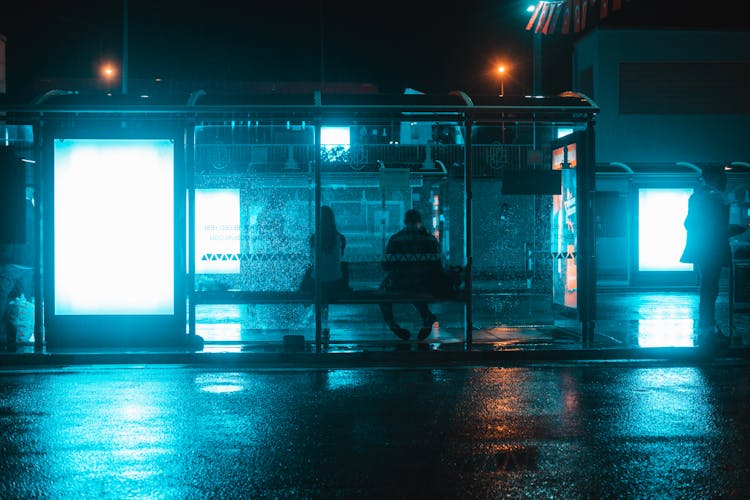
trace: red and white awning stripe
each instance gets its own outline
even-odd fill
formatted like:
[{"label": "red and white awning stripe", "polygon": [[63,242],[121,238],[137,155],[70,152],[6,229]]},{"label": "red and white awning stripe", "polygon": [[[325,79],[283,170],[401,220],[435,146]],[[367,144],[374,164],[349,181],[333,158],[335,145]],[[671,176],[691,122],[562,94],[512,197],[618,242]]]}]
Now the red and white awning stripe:
[{"label": "red and white awning stripe", "polygon": [[550,1],[544,0],[537,3],[526,26],[526,30],[547,35],[556,33],[567,34],[571,32],[571,24],[574,34],[583,31],[586,27],[590,13],[599,2],[599,20],[604,19],[609,13],[620,9],[622,5],[622,0],[562,0]]}]

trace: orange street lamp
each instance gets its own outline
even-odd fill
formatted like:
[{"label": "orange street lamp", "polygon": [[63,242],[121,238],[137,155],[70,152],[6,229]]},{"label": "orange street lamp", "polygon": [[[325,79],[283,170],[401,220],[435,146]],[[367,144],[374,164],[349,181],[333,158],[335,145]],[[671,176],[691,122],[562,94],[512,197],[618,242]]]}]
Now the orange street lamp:
[{"label": "orange street lamp", "polygon": [[500,95],[501,97],[504,96],[504,81],[506,72],[506,68],[505,65],[501,64],[498,68],[498,72],[500,75],[500,84],[501,82]]},{"label": "orange street lamp", "polygon": [[105,63],[100,69],[101,75],[105,80],[109,82],[113,80],[116,76],[116,69],[111,63]]}]

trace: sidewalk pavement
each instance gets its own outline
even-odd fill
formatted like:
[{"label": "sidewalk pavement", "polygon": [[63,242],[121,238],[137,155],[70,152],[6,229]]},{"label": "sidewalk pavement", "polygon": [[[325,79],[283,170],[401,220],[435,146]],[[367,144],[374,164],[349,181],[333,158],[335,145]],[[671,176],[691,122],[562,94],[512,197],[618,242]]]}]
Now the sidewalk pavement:
[{"label": "sidewalk pavement", "polygon": [[[20,344],[13,353],[0,344],[0,368],[62,367],[80,365],[134,364],[206,365],[224,369],[234,366],[257,367],[328,367],[485,365],[545,362],[656,362],[661,363],[748,362],[750,355],[750,314],[735,315],[732,344],[728,346],[696,346],[693,330],[697,301],[696,293],[628,291],[615,293],[602,293],[597,296],[597,319],[592,342],[584,347],[579,324],[574,320],[550,320],[538,306],[547,302],[547,298],[514,296],[513,309],[500,299],[477,303],[474,311],[471,343],[467,342],[456,311],[443,310],[442,320],[425,341],[401,341],[385,327],[376,308],[339,308],[332,316],[330,344],[317,345],[308,323],[306,329],[275,328],[256,310],[240,307],[222,307],[201,313],[198,334],[202,343],[191,342],[187,334],[184,340],[166,347],[42,348],[37,351],[32,343]],[[725,295],[717,304],[717,317],[727,319],[728,310]],[[496,314],[497,304],[502,305],[502,317]]]},{"label": "sidewalk pavement", "polygon": [[297,336],[286,336],[282,342],[205,344],[202,349],[186,345],[140,348],[67,348],[35,350],[33,345],[20,346],[15,352],[0,352],[0,369],[64,368],[70,366],[97,365],[197,365],[221,368],[241,367],[250,368],[347,368],[389,366],[426,366],[497,365],[560,362],[673,363],[750,363],[750,346],[737,342],[730,346],[658,346],[648,347],[623,345],[611,336],[595,334],[593,345],[584,347],[576,334],[559,329],[534,329],[506,328],[501,332],[477,332],[470,348],[463,342],[405,342],[399,341],[359,343],[335,342],[318,349],[316,345]]}]

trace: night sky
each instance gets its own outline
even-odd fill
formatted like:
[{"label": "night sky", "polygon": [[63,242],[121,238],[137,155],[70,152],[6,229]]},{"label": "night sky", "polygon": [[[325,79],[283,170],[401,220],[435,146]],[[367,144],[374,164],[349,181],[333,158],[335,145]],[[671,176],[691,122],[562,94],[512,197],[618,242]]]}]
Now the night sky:
[{"label": "night sky", "polygon": [[[131,78],[212,79],[312,82],[325,81],[375,84],[382,92],[401,92],[408,87],[433,94],[463,89],[471,94],[496,94],[499,82],[495,69],[500,61],[508,62],[511,71],[505,82],[506,93],[530,93],[532,86],[532,32],[525,30],[530,14],[524,10],[534,0],[468,0],[461,2],[417,2],[385,0],[374,2],[323,0],[319,2],[198,0],[128,0],[128,73]],[[9,94],[24,88],[29,81],[41,78],[96,78],[100,64],[108,59],[120,66],[123,54],[123,1],[49,1],[27,0],[0,8],[0,30],[7,38],[7,66]],[[599,20],[599,0],[590,9],[586,29],[580,33],[556,34],[544,37],[544,92],[552,93],[570,89],[570,53],[574,40],[597,26],[645,26],[750,28],[748,21],[731,7],[710,9],[694,2],[671,0],[623,0],[622,8]],[[321,58],[321,26],[323,35],[323,49]]]}]

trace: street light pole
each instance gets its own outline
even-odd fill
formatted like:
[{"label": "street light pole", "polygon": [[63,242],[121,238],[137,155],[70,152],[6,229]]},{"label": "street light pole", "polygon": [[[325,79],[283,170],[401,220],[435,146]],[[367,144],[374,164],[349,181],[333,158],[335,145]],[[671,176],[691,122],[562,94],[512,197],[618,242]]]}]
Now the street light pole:
[{"label": "street light pole", "polygon": [[498,68],[498,72],[500,73],[500,82],[501,86],[500,91],[500,96],[503,97],[504,95],[504,80],[506,69],[504,65],[500,65]]}]

